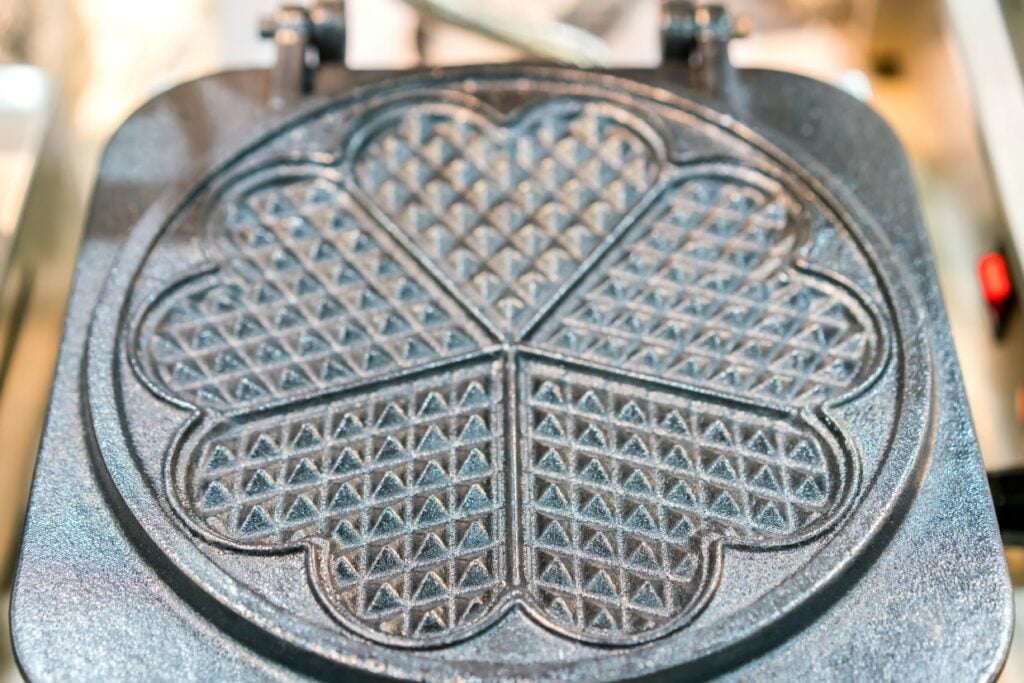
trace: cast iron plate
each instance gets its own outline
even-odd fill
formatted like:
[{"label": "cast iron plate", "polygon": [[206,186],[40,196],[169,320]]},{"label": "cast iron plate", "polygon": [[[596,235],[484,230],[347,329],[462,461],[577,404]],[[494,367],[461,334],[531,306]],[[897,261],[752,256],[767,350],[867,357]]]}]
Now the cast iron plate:
[{"label": "cast iron plate", "polygon": [[684,99],[633,82],[599,75],[522,67],[498,72],[447,72],[362,89],[281,125],[195,185],[169,193],[135,228],[92,321],[88,358],[89,407],[101,461],[116,492],[181,585],[199,589],[275,639],[344,666],[399,675],[567,675],[599,665],[603,677],[628,675],[630,654],[668,669],[730,652],[828,592],[897,511],[913,477],[932,412],[930,357],[912,296],[871,217],[827,177],[784,156],[752,131]]}]

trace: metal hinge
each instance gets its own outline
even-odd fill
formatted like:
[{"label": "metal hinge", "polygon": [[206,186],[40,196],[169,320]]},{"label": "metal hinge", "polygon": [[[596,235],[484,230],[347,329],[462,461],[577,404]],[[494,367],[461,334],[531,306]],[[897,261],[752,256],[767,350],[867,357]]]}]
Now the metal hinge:
[{"label": "metal hinge", "polygon": [[340,0],[320,0],[309,7],[285,6],[261,23],[260,34],[265,38],[273,38],[277,48],[277,58],[270,77],[270,98],[272,106],[279,107],[294,101],[311,92],[316,71],[320,65],[327,63],[343,63],[345,58],[346,30],[344,2]]},{"label": "metal hinge", "polygon": [[[261,25],[261,35],[266,38],[273,38],[277,47],[277,59],[271,73],[271,101],[274,106],[281,106],[294,101],[312,90],[316,70],[323,63],[344,63],[346,32],[344,2],[340,0],[320,0],[309,7],[293,6],[283,7]],[[732,71],[728,55],[728,43],[734,38],[749,35],[749,22],[743,17],[735,17],[720,5],[688,0],[662,0],[662,51],[665,62],[684,63],[693,73],[693,85],[710,90],[725,89]]]},{"label": "metal hinge", "polygon": [[746,37],[750,31],[750,21],[745,17],[732,15],[723,5],[702,3],[688,0],[662,0],[662,53],[665,62],[683,62],[695,73],[694,85],[710,90],[725,89],[732,73],[732,67],[728,52],[728,44],[734,38]]}]

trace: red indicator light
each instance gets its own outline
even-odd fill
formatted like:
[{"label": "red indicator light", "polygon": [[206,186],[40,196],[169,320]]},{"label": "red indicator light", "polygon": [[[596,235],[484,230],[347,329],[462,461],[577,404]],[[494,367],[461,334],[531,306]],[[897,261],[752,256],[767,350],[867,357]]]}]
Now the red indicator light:
[{"label": "red indicator light", "polygon": [[1013,296],[1013,285],[1006,259],[1001,253],[993,252],[981,257],[978,262],[978,269],[982,290],[985,298],[989,305],[997,309],[1002,308]]}]

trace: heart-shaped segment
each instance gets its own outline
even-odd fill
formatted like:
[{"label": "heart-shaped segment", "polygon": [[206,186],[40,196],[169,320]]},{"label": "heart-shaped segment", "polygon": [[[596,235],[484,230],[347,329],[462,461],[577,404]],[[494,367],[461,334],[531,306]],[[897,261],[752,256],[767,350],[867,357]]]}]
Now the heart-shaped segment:
[{"label": "heart-shaped segment", "polygon": [[799,244],[797,206],[778,183],[753,173],[736,174],[691,178],[670,192],[649,223],[640,226],[566,298],[534,337],[542,347],[598,363],[736,395],[742,399],[792,406],[818,405],[852,391],[874,373],[884,348],[881,331],[863,299],[849,289],[791,265],[795,246]]},{"label": "heart-shaped segment", "polygon": [[352,160],[356,181],[372,202],[438,266],[459,291],[467,291],[484,314],[489,316],[510,336],[557,293],[642,199],[657,179],[662,164],[653,130],[625,110],[599,102],[555,101],[533,107],[506,125],[497,124],[475,111],[453,105],[437,104],[396,109],[390,116],[374,116],[374,127]]},{"label": "heart-shaped segment", "polygon": [[503,389],[501,363],[483,361],[458,369],[438,372],[311,408],[215,426],[194,449],[171,462],[181,508],[194,525],[220,540],[249,551],[278,551],[310,547],[311,579],[324,605],[343,623],[359,633],[397,644],[429,645],[449,641],[479,627],[492,613],[506,589],[505,518],[504,514]]},{"label": "heart-shaped segment", "polygon": [[852,484],[851,466],[843,454],[833,451],[809,425],[791,415],[766,415],[639,383],[538,361],[528,361],[520,375],[523,431],[522,508],[525,586],[535,610],[557,630],[596,643],[621,644],[649,639],[679,627],[693,616],[713,588],[721,544],[767,549],[794,542],[830,522]]},{"label": "heart-shaped segment", "polygon": [[374,221],[360,211],[348,193],[313,169],[285,168],[244,177],[223,193],[206,221],[217,273],[188,280],[159,298],[143,319],[137,354],[150,374],[171,394],[190,403],[220,409],[250,406],[358,383],[398,371],[474,352],[487,343],[486,333],[450,300]]}]

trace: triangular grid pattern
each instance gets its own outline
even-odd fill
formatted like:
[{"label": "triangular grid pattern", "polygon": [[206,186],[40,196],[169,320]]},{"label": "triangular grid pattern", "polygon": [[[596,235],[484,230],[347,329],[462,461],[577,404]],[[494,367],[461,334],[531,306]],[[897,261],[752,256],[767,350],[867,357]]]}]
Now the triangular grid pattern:
[{"label": "triangular grid pattern", "polygon": [[349,195],[327,180],[302,179],[259,186],[247,192],[214,219],[222,222],[224,249],[231,257],[213,283],[204,279],[157,304],[148,345],[158,379],[176,395],[201,405],[223,408],[280,400],[303,393],[348,385],[388,373],[472,352],[488,342],[482,328],[466,318],[412,261],[387,242],[388,238],[356,209]]},{"label": "triangular grid pattern", "polygon": [[788,265],[795,243],[791,202],[779,187],[761,187],[735,179],[701,179],[686,182],[674,192],[649,225],[630,234],[628,243],[573,294],[535,337],[540,345],[592,361],[740,395],[792,405],[818,404],[847,392],[867,377],[879,352],[877,328],[866,308],[843,288],[797,271]]},{"label": "triangular grid pattern", "polygon": [[324,573],[330,577],[325,593],[334,612],[346,614],[364,629],[392,638],[432,640],[465,630],[487,616],[503,593],[506,583],[502,387],[499,364],[488,364],[445,372],[380,391],[334,402],[293,415],[278,415],[214,432],[205,439],[185,472],[189,511],[216,534],[248,548],[293,548],[314,537],[327,544]]},{"label": "triangular grid pattern", "polygon": [[660,165],[634,118],[620,110],[611,115],[603,104],[554,103],[531,110],[521,123],[501,127],[460,107],[412,108],[375,133],[353,162],[357,182],[382,211],[435,261],[455,283],[472,294],[487,314],[493,313],[499,326],[512,333],[547,301],[640,201],[656,181]]},{"label": "triangular grid pattern", "polygon": [[529,362],[519,379],[524,418],[522,519],[524,536],[526,585],[538,608],[560,627],[591,639],[623,640],[680,622],[698,603],[708,585],[709,558],[704,550],[720,541],[769,546],[795,539],[823,521],[839,502],[847,476],[838,457],[809,428],[655,390],[637,384],[606,380],[601,375],[568,371],[549,364]]},{"label": "triangular grid pattern", "polygon": [[[885,332],[860,293],[792,266],[808,216],[778,181],[723,163],[670,187],[639,225],[622,223],[655,188],[668,161],[655,133],[631,113],[606,101],[544,101],[502,125],[452,103],[419,104],[375,113],[340,166],[361,188],[351,195],[329,171],[299,164],[243,178],[219,196],[202,235],[218,270],[170,287],[140,319],[135,360],[164,391],[205,410],[232,411],[232,417],[213,417],[199,443],[169,455],[180,509],[192,527],[245,553],[307,548],[316,564],[311,579],[334,617],[364,637],[403,647],[432,647],[472,636],[519,600],[548,627],[569,638],[620,646],[657,637],[687,622],[712,593],[721,544],[773,549],[805,538],[838,518],[857,479],[858,461],[801,418],[866,384],[885,353]],[[401,243],[358,205],[367,199],[405,235]],[[509,346],[500,361],[486,328],[500,330]],[[519,453],[506,452],[507,429],[516,429]],[[510,485],[516,486],[520,508],[506,511]],[[540,321],[521,345],[527,321]]]}]

